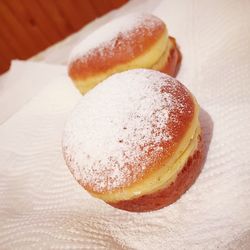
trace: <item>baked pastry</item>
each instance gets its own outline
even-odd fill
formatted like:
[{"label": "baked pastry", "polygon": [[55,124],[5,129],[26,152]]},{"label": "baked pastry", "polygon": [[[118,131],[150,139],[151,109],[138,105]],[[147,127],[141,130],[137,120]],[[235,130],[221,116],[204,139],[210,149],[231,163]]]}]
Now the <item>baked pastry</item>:
[{"label": "baked pastry", "polygon": [[147,14],[137,14],[128,15],[114,20],[99,28],[76,46],[73,50],[70,56],[68,68],[69,75],[81,93],[85,93],[107,77],[115,73],[136,68],[148,68],[158,70],[166,73],[174,77],[181,61],[181,55],[177,46],[174,38],[168,36],[167,28],[163,21],[153,15]]},{"label": "baked pastry", "polygon": [[92,195],[115,207],[130,211],[149,211],[159,209],[176,201],[192,184],[200,172],[203,158],[201,131],[198,118],[199,112],[199,106],[190,92],[180,83],[176,79],[157,71],[145,69],[135,69],[113,75],[101,83],[83,97],[66,124],[63,136],[63,152],[66,163],[76,180]]}]

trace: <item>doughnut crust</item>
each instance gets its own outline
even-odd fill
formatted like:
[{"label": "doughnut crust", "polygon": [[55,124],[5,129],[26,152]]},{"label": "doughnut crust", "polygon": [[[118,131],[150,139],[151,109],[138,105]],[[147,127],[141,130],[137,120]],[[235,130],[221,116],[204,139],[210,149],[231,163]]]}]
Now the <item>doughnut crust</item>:
[{"label": "doughnut crust", "polygon": [[186,192],[190,186],[194,183],[201,170],[202,165],[204,156],[202,141],[202,137],[199,135],[199,142],[196,149],[193,153],[188,159],[183,167],[180,172],[171,183],[171,184],[153,193],[145,195],[129,200],[119,201],[115,203],[107,203],[116,208],[128,211],[135,212],[144,212],[156,210],[160,209],[173,203],[180,198],[182,194]]},{"label": "doughnut crust", "polygon": [[70,56],[68,68],[69,75],[81,93],[85,93],[107,77],[115,73],[135,68],[146,68],[158,70],[166,73],[172,76],[175,76],[181,61],[181,55],[174,38],[169,37],[166,25],[158,18],[149,14],[131,14],[112,21],[101,27],[85,39],[77,46],[73,50]]},{"label": "doughnut crust", "polygon": [[180,66],[181,60],[182,57],[180,52],[176,43],[176,41],[173,37],[169,37],[169,43],[171,44],[171,48],[167,57],[165,64],[162,66],[159,65],[159,67],[152,67],[152,69],[158,70],[169,75],[174,77],[176,76]]},{"label": "doughnut crust", "polygon": [[[176,200],[190,185],[198,173],[201,166],[200,162],[202,158],[201,141],[201,132],[198,119],[199,107],[194,97],[184,86],[175,79],[167,75],[154,70],[136,69],[113,75],[98,85],[95,89],[84,96],[74,111],[66,124],[63,136],[63,151],[66,162],[70,170],[79,183],[93,196],[101,199],[115,207],[131,211],[148,211],[162,207]],[[156,204],[148,203],[153,196]],[[156,197],[162,197],[166,198],[157,201]],[[177,185],[181,188],[170,188]]]}]

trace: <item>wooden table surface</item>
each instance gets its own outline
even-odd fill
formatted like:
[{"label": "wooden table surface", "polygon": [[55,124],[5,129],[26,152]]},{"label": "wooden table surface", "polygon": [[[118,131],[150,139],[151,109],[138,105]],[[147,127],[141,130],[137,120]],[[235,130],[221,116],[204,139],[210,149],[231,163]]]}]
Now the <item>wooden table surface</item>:
[{"label": "wooden table surface", "polygon": [[0,73],[0,74],[9,69],[11,59],[26,59],[32,56],[80,29],[86,24],[111,10],[119,7],[127,2],[129,0],[0,0]]}]

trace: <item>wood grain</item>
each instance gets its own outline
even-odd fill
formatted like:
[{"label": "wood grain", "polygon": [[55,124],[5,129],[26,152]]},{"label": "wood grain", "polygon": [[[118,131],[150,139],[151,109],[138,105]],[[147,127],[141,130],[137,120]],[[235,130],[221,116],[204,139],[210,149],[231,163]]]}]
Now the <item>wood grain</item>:
[{"label": "wood grain", "polygon": [[9,68],[10,62],[13,59],[26,59],[41,51],[64,38],[72,33],[77,31],[89,22],[113,9],[117,8],[126,3],[129,0],[73,0],[0,0],[0,56],[1,60],[0,67],[0,74],[4,72]]}]

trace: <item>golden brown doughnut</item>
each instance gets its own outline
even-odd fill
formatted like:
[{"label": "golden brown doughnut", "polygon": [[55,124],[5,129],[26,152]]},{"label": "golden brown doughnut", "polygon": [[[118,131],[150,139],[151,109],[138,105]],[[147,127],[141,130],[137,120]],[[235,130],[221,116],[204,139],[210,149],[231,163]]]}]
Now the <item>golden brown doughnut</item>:
[{"label": "golden brown doughnut", "polygon": [[168,36],[167,28],[164,22],[155,16],[148,14],[131,14],[111,21],[94,32],[76,46],[73,50],[70,56],[68,68],[68,73],[81,93],[85,93],[107,77],[115,73],[135,68],[148,68],[158,70],[166,73],[172,76],[176,75],[181,59],[181,55],[174,38]]},{"label": "golden brown doughnut", "polygon": [[180,83],[176,79],[157,71],[145,69],[135,69],[113,75],[105,80],[84,96],[73,112],[66,124],[63,136],[63,153],[68,167],[79,183],[92,195],[115,207],[130,211],[148,211],[155,210],[170,204],[179,198],[190,186],[200,172],[203,155],[201,131],[198,118],[199,112],[199,106],[190,92]]},{"label": "golden brown doughnut", "polygon": [[113,203],[111,201],[109,204],[117,208],[129,211],[138,212],[143,212],[156,210],[171,204],[178,200],[183,193],[193,184],[200,172],[204,156],[202,141],[201,135],[199,138],[199,142],[197,147],[195,151],[189,157],[185,164],[172,182],[164,188],[157,191],[153,193],[144,195],[130,200],[124,200]]}]

